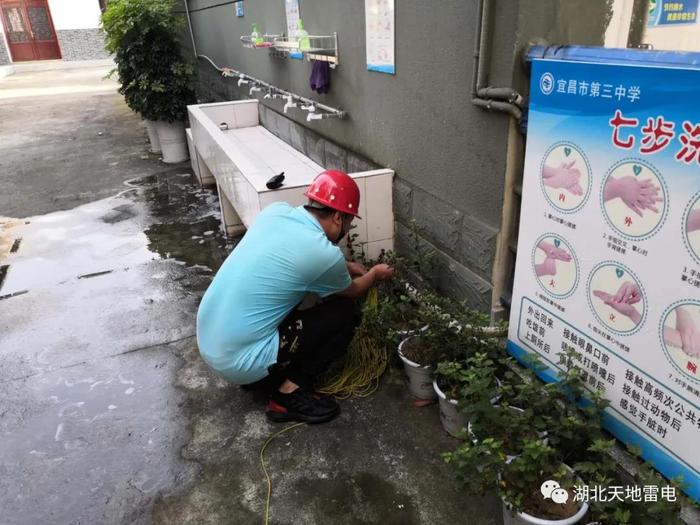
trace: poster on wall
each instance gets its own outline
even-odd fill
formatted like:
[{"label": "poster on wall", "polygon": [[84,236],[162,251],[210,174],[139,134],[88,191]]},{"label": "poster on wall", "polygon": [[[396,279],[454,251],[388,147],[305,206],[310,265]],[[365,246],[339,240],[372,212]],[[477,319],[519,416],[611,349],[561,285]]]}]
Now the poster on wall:
[{"label": "poster on wall", "polygon": [[650,0],[649,5],[649,14],[647,24],[648,27],[653,27],[666,25],[689,24],[693,24],[697,22],[699,0]]},{"label": "poster on wall", "polygon": [[532,62],[532,80],[523,191],[523,201],[508,344],[509,352],[522,360],[526,353],[536,353],[548,367],[544,379],[553,380],[563,367],[561,351],[573,350],[589,390],[600,390],[611,403],[604,417],[606,427],[624,442],[640,445],[644,456],[669,478],[682,474],[690,496],[700,502],[700,366],[700,106],[688,102],[700,97],[700,70],[544,60]]},{"label": "poster on wall", "polygon": [[[285,7],[287,27],[287,36],[291,37],[295,35],[297,31],[300,18],[299,0],[285,0]],[[303,54],[300,52],[291,52],[288,56],[295,59],[303,59]]]},{"label": "poster on wall", "polygon": [[366,58],[368,70],[391,74],[395,74],[394,52],[395,48],[395,21],[394,0],[365,0],[366,34]]}]

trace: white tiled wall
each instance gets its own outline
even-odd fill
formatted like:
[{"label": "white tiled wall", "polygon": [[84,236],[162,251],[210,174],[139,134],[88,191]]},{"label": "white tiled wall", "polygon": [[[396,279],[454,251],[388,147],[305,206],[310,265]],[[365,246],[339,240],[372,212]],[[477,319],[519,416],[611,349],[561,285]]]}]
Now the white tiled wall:
[{"label": "white tiled wall", "polygon": [[370,242],[393,238],[393,224],[392,177],[385,175],[373,175],[365,178],[366,194],[366,205],[367,241]]}]

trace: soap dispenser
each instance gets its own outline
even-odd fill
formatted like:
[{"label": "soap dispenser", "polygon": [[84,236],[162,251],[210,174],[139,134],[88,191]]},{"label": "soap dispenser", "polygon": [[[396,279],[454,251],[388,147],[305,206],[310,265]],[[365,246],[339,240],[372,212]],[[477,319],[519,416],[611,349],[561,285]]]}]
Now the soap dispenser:
[{"label": "soap dispenser", "polygon": [[297,25],[297,29],[295,33],[295,36],[298,42],[298,47],[301,51],[305,51],[311,49],[310,40],[308,37],[308,32],[304,28],[303,22],[300,18]]},{"label": "soap dispenser", "polygon": [[259,30],[257,23],[253,23],[252,27],[253,29],[250,36],[252,44],[256,46],[257,46],[261,45],[264,41]]}]

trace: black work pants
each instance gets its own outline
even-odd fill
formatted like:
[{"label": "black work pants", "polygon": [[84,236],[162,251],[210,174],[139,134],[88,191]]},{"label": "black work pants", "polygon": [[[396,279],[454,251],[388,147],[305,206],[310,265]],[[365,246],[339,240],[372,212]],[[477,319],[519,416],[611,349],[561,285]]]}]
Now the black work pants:
[{"label": "black work pants", "polygon": [[361,312],[359,304],[353,300],[338,296],[332,296],[305,310],[294,309],[279,326],[280,345],[277,362],[268,369],[273,383],[278,385],[288,379],[303,388],[312,390],[317,379],[326,372],[334,361],[345,354],[354,335],[355,330],[361,320]]}]

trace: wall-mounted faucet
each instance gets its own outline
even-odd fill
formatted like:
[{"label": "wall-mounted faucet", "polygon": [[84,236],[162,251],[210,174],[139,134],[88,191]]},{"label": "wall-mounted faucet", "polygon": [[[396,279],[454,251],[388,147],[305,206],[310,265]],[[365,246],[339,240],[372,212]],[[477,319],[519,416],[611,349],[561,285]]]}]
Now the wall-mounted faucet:
[{"label": "wall-mounted faucet", "polygon": [[284,97],[282,97],[287,99],[287,101],[285,105],[284,106],[283,110],[285,114],[287,113],[288,109],[297,107],[297,103],[292,103],[292,99],[293,99],[292,95],[288,95]]},{"label": "wall-mounted faucet", "polygon": [[310,112],[307,116],[307,122],[311,122],[313,120],[320,120],[324,118],[323,114],[319,113]]},{"label": "wall-mounted faucet", "polygon": [[242,85],[250,83],[250,81],[246,80],[242,77],[240,77],[238,81],[238,87],[241,87]]},{"label": "wall-mounted faucet", "polygon": [[309,111],[310,113],[314,113],[316,110],[315,104],[311,103],[307,105],[301,105],[300,108],[301,109],[305,111]]},{"label": "wall-mounted faucet", "polygon": [[250,88],[249,93],[249,95],[252,96],[254,92],[259,91],[261,91],[261,89],[259,86],[255,85],[254,85]]}]

